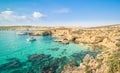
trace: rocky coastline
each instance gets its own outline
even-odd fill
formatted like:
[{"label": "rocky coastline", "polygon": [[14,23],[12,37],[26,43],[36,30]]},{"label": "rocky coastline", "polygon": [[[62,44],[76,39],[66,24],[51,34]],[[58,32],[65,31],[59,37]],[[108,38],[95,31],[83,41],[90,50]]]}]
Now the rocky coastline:
[{"label": "rocky coastline", "polygon": [[[110,70],[110,68],[108,64],[109,60],[109,58],[114,52],[115,51],[118,49],[118,46],[116,46],[116,43],[120,41],[116,40],[119,39],[120,31],[119,29],[120,27],[119,25],[115,26],[102,27],[92,28],[75,29],[69,28],[60,28],[49,30],[47,30],[46,34],[48,31],[51,32],[52,37],[53,36],[58,38],[54,41],[56,42],[60,42],[64,44],[68,44],[70,42],[78,43],[79,44],[83,44],[89,46],[90,49],[94,51],[99,49],[102,50],[102,53],[98,54],[96,57],[96,58],[91,57],[90,55],[86,55],[84,59],[83,58],[83,62],[79,65],[81,66],[76,66],[73,62],[71,65],[71,63],[63,67],[65,68],[63,69],[62,73],[109,73],[113,70]],[[114,71],[115,73],[119,73],[120,71],[116,71],[118,70]],[[120,64],[119,62],[118,64]]]},{"label": "rocky coastline", "polygon": [[[77,66],[72,62],[68,64],[63,67],[62,73],[120,73],[120,69],[119,71],[120,65],[120,57],[118,57],[116,56],[116,52],[117,50],[117,55],[120,55],[119,46],[120,40],[120,25],[111,25],[113,26],[108,26],[98,27],[90,28],[72,27],[56,27],[44,28],[44,30],[40,30],[42,29],[42,27],[38,28],[37,31],[30,33],[30,35],[35,36],[45,36],[49,35],[55,37],[56,37],[55,42],[59,42],[65,44],[70,44],[68,43],[73,42],[79,44],[83,44],[89,46],[90,49],[94,51],[97,50],[101,50],[103,51],[94,58],[88,54],[85,56],[82,62],[79,66]],[[116,68],[112,70],[111,68],[113,64],[114,67],[113,61],[115,64],[115,66]],[[116,58],[112,58],[114,55],[115,57]],[[32,30],[28,28],[26,28],[29,30]],[[111,57],[112,59],[112,61],[111,62]],[[117,60],[117,65],[116,63]],[[23,30],[25,30],[24,28]],[[46,71],[45,73],[47,73]]]},{"label": "rocky coastline", "polygon": [[41,30],[34,32],[30,33],[30,35],[35,36],[44,36],[49,35],[57,38],[53,41],[57,42],[60,42],[64,44],[69,44],[67,43],[73,42],[79,44],[89,45],[87,46],[91,47],[89,48],[94,50],[99,49],[104,50],[111,49],[111,47],[113,48],[117,48],[117,46],[115,45],[117,41],[115,40],[118,39],[119,39],[119,33],[120,35],[119,31],[120,25],[116,25],[116,26],[101,27],[97,28],[99,27],[93,28],[75,28],[77,29],[73,28],[62,27],[56,28],[55,27],[53,28],[54,27],[49,28],[46,30]]}]

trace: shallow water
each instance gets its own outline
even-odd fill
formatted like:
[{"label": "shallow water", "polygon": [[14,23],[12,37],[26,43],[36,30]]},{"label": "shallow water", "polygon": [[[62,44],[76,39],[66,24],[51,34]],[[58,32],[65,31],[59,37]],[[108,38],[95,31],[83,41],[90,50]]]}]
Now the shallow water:
[{"label": "shallow water", "polygon": [[89,54],[93,56],[96,56],[97,53],[96,52],[92,52],[85,47],[81,46],[77,44],[71,43],[67,45],[66,45],[56,42],[52,41],[56,38],[54,38],[50,36],[33,36],[38,40],[31,42],[27,42],[26,39],[30,36],[26,35],[20,36],[21,35],[16,35],[16,32],[19,32],[17,31],[0,31],[0,73],[48,73],[50,70],[53,73],[60,73],[63,66],[72,61],[76,63],[76,65],[79,65],[83,58],[86,54]]}]

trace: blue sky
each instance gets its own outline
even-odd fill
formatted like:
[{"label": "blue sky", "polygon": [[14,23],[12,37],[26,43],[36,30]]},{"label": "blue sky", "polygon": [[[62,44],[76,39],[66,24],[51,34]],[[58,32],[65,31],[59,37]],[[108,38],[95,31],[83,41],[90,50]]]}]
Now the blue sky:
[{"label": "blue sky", "polygon": [[120,0],[0,0],[0,24],[1,26],[8,25],[25,25],[42,26],[78,26],[83,26],[87,27],[96,26],[106,25],[115,24],[119,24],[120,22]]}]

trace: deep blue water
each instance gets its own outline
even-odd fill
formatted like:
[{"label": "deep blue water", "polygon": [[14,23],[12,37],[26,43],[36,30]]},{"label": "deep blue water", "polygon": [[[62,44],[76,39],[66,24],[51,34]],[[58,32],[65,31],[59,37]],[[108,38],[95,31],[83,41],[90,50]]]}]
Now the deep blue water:
[{"label": "deep blue water", "polygon": [[84,47],[80,45],[73,43],[71,43],[66,45],[56,42],[54,42],[54,38],[50,36],[33,36],[38,40],[31,42],[29,42],[25,40],[29,37],[28,35],[24,35],[20,36],[21,35],[16,35],[16,32],[19,32],[17,31],[0,31],[0,73],[49,73],[47,72],[51,71],[51,73],[60,73],[64,65],[65,65],[71,62],[75,62],[76,65],[79,65],[86,54],[90,54],[90,55],[94,56],[98,53],[94,52],[92,52],[86,47]]}]

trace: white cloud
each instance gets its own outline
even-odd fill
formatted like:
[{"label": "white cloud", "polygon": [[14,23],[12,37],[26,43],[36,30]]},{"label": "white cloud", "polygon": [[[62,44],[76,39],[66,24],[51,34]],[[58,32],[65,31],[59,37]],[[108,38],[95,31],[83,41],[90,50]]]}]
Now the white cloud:
[{"label": "white cloud", "polygon": [[1,14],[10,15],[14,13],[13,11],[8,10],[6,11],[1,12]]},{"label": "white cloud", "polygon": [[23,24],[23,22],[27,22],[28,18],[26,16],[22,15],[15,14],[15,12],[10,10],[5,10],[7,11],[0,12],[0,25],[10,25],[15,24],[15,25],[19,24]]},{"label": "white cloud", "polygon": [[0,20],[5,20],[3,21],[8,20],[6,21],[15,20],[23,20],[27,18],[26,16],[22,15],[16,15],[13,11],[7,10],[8,11],[4,11],[0,13]]},{"label": "white cloud", "polygon": [[55,13],[69,13],[70,11],[70,9],[68,8],[64,8],[60,9],[53,11]]},{"label": "white cloud", "polygon": [[[0,25],[13,25],[11,24],[15,25],[22,24],[20,25],[31,24],[38,22],[40,22],[39,18],[46,17],[46,16],[39,12],[35,12],[32,14],[28,16],[27,14],[27,16],[23,15],[19,14],[21,15],[17,14],[15,14],[17,13],[11,10],[8,10],[0,12]],[[37,19],[36,20],[36,18],[37,18]]]},{"label": "white cloud", "polygon": [[39,12],[34,12],[33,15],[34,18],[41,18],[45,16],[41,13]]}]

